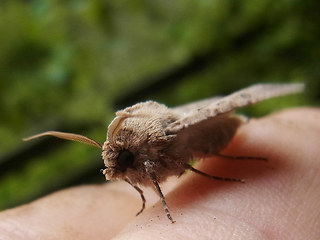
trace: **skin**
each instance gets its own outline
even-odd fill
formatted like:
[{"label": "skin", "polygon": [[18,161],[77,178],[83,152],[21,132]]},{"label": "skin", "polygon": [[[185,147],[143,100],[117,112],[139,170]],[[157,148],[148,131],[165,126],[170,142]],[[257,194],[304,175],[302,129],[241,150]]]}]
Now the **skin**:
[{"label": "skin", "polygon": [[140,198],[136,191],[125,182],[114,182],[110,184],[83,186],[60,191],[28,204],[0,213],[0,239],[214,239],[317,239],[320,235],[320,123],[320,109],[301,108],[282,111],[259,119],[252,119],[240,128],[230,144],[222,153],[237,156],[243,155],[268,157],[268,161],[240,160],[228,160],[215,157],[198,162],[195,167],[212,175],[245,178],[247,183],[220,182],[205,178],[189,171],[178,179],[174,178],[161,185],[172,215],[176,222],[172,225],[167,218],[156,194],[150,188],[144,191],[148,203],[147,208],[138,218],[134,216],[141,206]]}]

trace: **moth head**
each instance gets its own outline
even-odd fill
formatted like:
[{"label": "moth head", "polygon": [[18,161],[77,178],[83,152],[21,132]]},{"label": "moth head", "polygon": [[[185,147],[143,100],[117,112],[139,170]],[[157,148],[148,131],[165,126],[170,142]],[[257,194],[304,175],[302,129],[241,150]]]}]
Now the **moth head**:
[{"label": "moth head", "polygon": [[108,128],[107,137],[107,141],[112,142],[110,143],[115,143],[115,136],[121,127],[121,124],[124,119],[124,117],[117,116],[117,117],[113,119],[113,121],[109,124]]},{"label": "moth head", "polygon": [[[135,156],[131,150],[129,149],[128,144],[125,144],[130,137],[123,131],[122,126],[123,120],[127,117],[121,116],[117,116],[110,124],[108,127],[107,138],[106,142],[102,145],[102,157],[104,161],[106,168],[102,172],[105,176],[107,180],[118,179],[125,179],[127,175],[128,171],[135,169]],[[125,140],[121,142],[117,141],[117,135],[124,136]]]},{"label": "moth head", "polygon": [[114,148],[110,146],[110,142],[106,141],[106,142],[103,147],[102,158],[103,156],[104,162],[106,167],[102,172],[105,176],[107,180],[120,179],[125,179],[127,176],[129,172],[134,172],[136,168],[135,163],[135,156],[130,150],[126,149],[114,149]]}]

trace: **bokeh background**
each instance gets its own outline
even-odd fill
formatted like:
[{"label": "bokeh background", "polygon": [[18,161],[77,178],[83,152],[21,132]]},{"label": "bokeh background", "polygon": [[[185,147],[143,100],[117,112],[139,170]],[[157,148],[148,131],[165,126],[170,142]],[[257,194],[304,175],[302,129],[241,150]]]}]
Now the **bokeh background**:
[{"label": "bokeh background", "polygon": [[57,130],[84,134],[100,142],[105,141],[107,126],[114,116],[114,111],[142,100],[153,99],[171,106],[219,94],[227,94],[256,82],[306,82],[307,88],[306,93],[267,101],[242,110],[249,115],[256,117],[290,106],[309,105],[319,106],[320,88],[320,2],[316,0],[214,0],[178,0],[174,1],[152,0],[137,1],[127,0],[1,0],[0,6],[0,210],[18,205],[65,187],[81,184],[104,182],[104,176],[99,173],[99,168],[104,168],[100,150],[89,146],[48,137],[30,142],[22,142],[21,138],[46,130]]}]

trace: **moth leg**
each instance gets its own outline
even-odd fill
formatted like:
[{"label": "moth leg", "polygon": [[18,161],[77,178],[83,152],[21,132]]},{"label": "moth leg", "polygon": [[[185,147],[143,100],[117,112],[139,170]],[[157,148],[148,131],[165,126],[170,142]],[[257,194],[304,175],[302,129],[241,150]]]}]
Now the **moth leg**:
[{"label": "moth leg", "polygon": [[137,216],[143,212],[145,208],[145,204],[146,202],[145,198],[143,194],[143,192],[138,186],[134,185],[127,179],[124,180],[128,183],[138,191],[141,197],[142,201],[142,206],[141,210],[140,210],[136,213],[136,217]]},{"label": "moth leg", "polygon": [[155,188],[155,189],[159,195],[161,201],[163,206],[164,210],[165,211],[168,218],[171,222],[171,223],[175,223],[175,222],[172,217],[169,210],[168,206],[165,200],[165,198],[162,192],[158,182],[155,174],[153,173],[152,168],[152,163],[150,161],[146,161],[145,164],[147,173],[148,173],[152,181]]},{"label": "moth leg", "polygon": [[153,180],[152,180],[155,187],[160,197],[160,199],[162,203],[164,209],[168,218],[171,222],[171,223],[175,223],[175,222],[171,216],[170,212],[169,211],[168,207],[166,203],[165,198],[157,181]]},{"label": "moth leg", "polygon": [[185,170],[183,171],[178,175],[177,176],[179,179],[185,172]]},{"label": "moth leg", "polygon": [[234,160],[258,160],[267,161],[268,159],[264,157],[248,156],[234,156],[226,155],[218,153],[214,155],[216,155],[216,156],[227,159]]},{"label": "moth leg", "polygon": [[186,163],[186,168],[200,175],[207,177],[211,179],[222,181],[226,181],[239,182],[244,183],[245,181],[244,179],[234,178],[221,177],[210,175],[194,168],[191,165],[187,164]]}]

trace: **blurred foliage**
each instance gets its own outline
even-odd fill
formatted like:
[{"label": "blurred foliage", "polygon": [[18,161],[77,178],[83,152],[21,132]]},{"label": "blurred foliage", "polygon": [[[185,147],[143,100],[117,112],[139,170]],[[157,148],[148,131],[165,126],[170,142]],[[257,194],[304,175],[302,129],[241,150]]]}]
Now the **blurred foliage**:
[{"label": "blurred foliage", "polygon": [[[89,1],[79,0],[44,0],[2,0],[0,6],[0,136],[0,164],[17,151],[23,151],[31,147],[33,143],[22,143],[21,138],[44,130],[55,129],[73,130],[104,142],[108,122],[112,119],[116,102],[129,96],[136,100],[152,99],[173,105],[219,94],[226,94],[256,82],[306,82],[308,89],[304,97],[294,96],[279,100],[271,100],[252,107],[247,111],[256,116],[284,107],[319,103],[320,49],[319,41],[320,37],[320,2],[315,0],[280,0],[276,2],[271,0],[236,0],[210,1],[204,0],[192,1],[188,0],[166,1],[93,0]],[[89,150],[87,146],[67,143],[52,151],[19,160],[22,166],[6,172],[0,176],[0,208],[5,208],[26,201],[62,186],[90,168],[99,168],[103,167],[96,150]],[[161,84],[170,74],[183,68],[179,76]],[[159,87],[155,87],[142,95],[139,90],[157,83]]]}]

